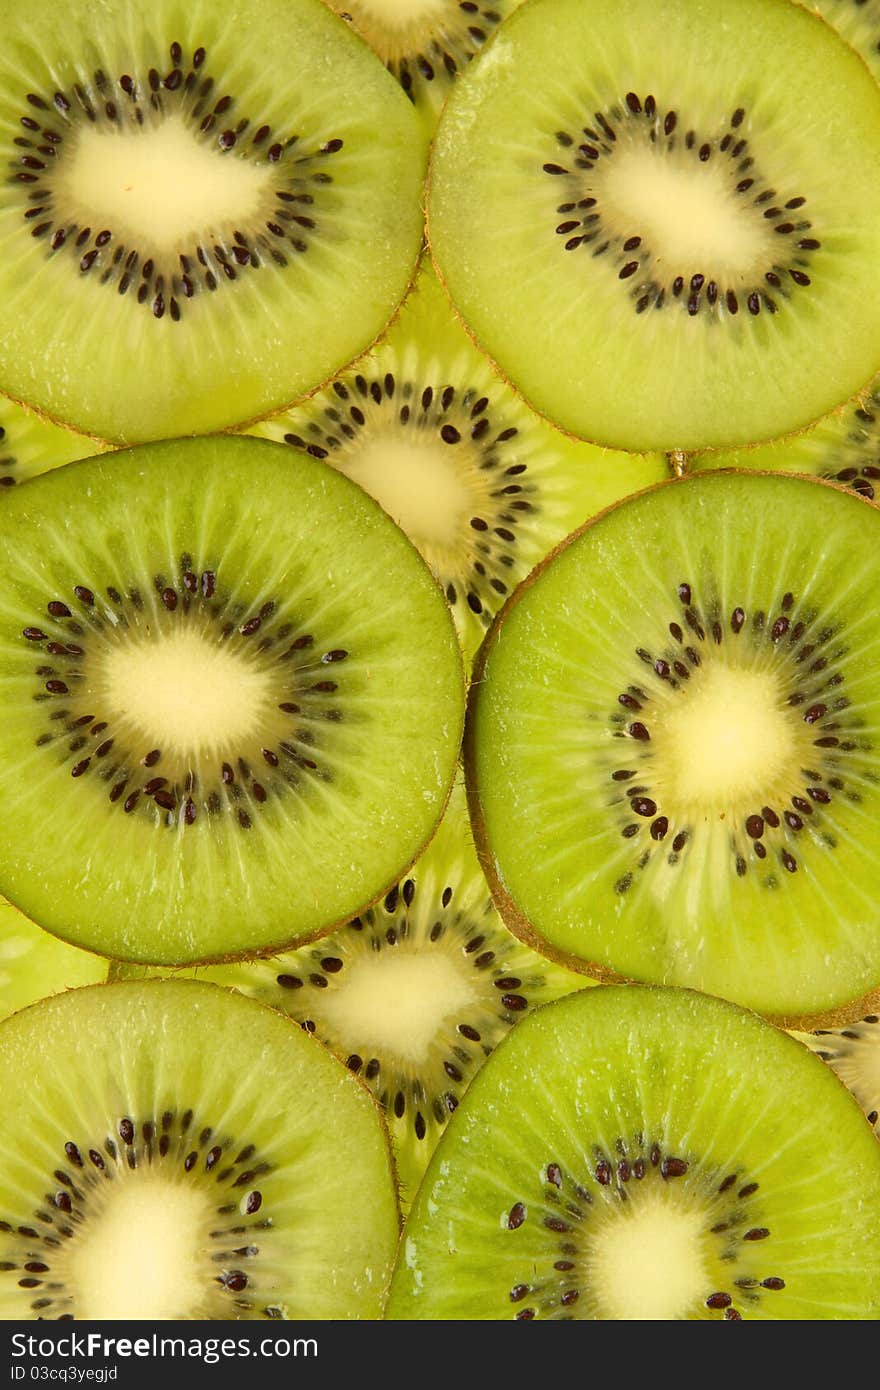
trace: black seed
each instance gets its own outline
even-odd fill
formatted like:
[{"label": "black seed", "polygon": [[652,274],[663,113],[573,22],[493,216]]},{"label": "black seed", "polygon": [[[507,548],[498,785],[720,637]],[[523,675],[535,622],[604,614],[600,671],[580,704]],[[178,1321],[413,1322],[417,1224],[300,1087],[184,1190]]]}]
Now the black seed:
[{"label": "black seed", "polygon": [[687,1173],[689,1164],[686,1161],[678,1158],[671,1157],[663,1160],[661,1166],[661,1174],[665,1179],[681,1177]]},{"label": "black seed", "polygon": [[764,823],[761,817],[757,815],[750,815],[746,821],[746,829],[749,836],[756,840],[760,839],[764,832]]},{"label": "black seed", "polygon": [[515,1230],[522,1226],[526,1219],[526,1211],[523,1203],[516,1203],[511,1209],[508,1215],[507,1222],[508,1229]]},{"label": "black seed", "polygon": [[508,993],[503,995],[501,1001],[504,1007],[510,1011],[517,1012],[525,1010],[528,1006],[528,1000],[522,995]]},{"label": "black seed", "polygon": [[744,1233],[743,1240],[754,1241],[765,1239],[771,1234],[768,1228],[752,1228]]},{"label": "black seed", "polygon": [[727,1292],[718,1292],[709,1296],[706,1300],[706,1307],[712,1309],[722,1309],[729,1308],[732,1303],[732,1298]]},{"label": "black seed", "polygon": [[636,722],[629,725],[629,734],[635,739],[642,741],[650,741],[650,734],[645,725],[639,722]]}]

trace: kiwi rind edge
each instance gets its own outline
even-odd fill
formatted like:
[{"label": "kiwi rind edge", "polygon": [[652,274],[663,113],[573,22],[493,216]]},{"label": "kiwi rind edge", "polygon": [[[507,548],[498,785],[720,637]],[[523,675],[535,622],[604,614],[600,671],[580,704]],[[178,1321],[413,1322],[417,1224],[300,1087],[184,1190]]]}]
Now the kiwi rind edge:
[{"label": "kiwi rind edge", "polygon": [[[609,505],[588,520],[551,550],[516,588],[497,613],[476,656],[468,696],[463,745],[465,785],[472,831],[478,859],[501,919],[509,931],[531,949],[563,967],[604,984],[636,984],[647,987],[661,987],[658,982],[640,981],[620,974],[598,962],[587,961],[559,949],[539,934],[508,892],[498,874],[486,831],[475,773],[476,745],[476,708],[487,662],[497,637],[508,615],[556,557],[611,512],[637,498],[679,485],[695,475],[684,471]],[[880,1009],[880,985],[879,981],[877,986],[859,998],[822,1011],[798,1015],[759,1014],[782,1030],[813,1031],[820,1028],[845,1027]],[[790,476],[858,498],[845,484],[807,474],[781,475],[772,471],[728,468],[717,470],[717,475],[740,476],[747,478]],[[875,510],[880,509],[880,504],[861,497],[859,501]]]}]

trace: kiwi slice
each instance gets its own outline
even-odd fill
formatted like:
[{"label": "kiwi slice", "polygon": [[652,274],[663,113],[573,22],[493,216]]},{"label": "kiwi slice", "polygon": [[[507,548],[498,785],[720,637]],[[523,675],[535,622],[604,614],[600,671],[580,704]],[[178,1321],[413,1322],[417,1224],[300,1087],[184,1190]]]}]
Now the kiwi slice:
[{"label": "kiwi slice", "polygon": [[843,1028],[817,1030],[811,1033],[795,1032],[795,1036],[831,1066],[839,1078],[853,1094],[880,1139],[880,1014],[869,1014],[864,1018]]},{"label": "kiwi slice", "polygon": [[311,939],[375,900],[418,854],[442,813],[458,755],[464,702],[460,654],[448,607],[418,553],[373,501],[341,475],[303,454],[252,438],[210,438],[157,444],[68,465],[13,491],[0,511],[0,696],[4,711],[0,741],[0,889],[35,921],[73,943],[114,957],[173,963],[257,952]]},{"label": "kiwi slice", "polygon": [[5,490],[34,476],[73,461],[98,454],[107,447],[102,442],[58,426],[11,401],[0,396],[0,489]]},{"label": "kiwi slice", "polygon": [[601,508],[668,475],[663,455],[634,456],[573,441],[546,424],[496,375],[461,326],[431,268],[425,266],[389,335],[364,359],[299,408],[253,427],[252,432],[300,448],[333,465],[374,496],[417,546],[448,597],[467,656],[472,655],[506,595],[557,542]]},{"label": "kiwi slice", "polygon": [[335,10],[349,20],[382,59],[412,102],[429,136],[433,134],[438,116],[452,84],[460,72],[481,49],[498,24],[520,4],[523,0],[328,0]]},{"label": "kiwi slice", "polygon": [[[438,1139],[471,1080],[502,1037],[534,1007],[584,986],[584,978],[543,958],[509,934],[495,910],[470,837],[463,786],[457,786],[437,834],[412,871],[377,904],[336,933],[311,946],[267,960],[207,968],[199,977],[234,988],[288,1014],[332,1049],[367,1084],[385,1110],[400,1178],[402,1205],[407,1209]],[[125,978],[138,967],[115,966],[114,977]]]},{"label": "kiwi slice", "polygon": [[397,1212],[387,1139],[374,1103],[363,1087],[322,1047],[272,1011],[213,985],[155,982],[104,985],[70,992],[26,1009],[0,1026],[0,1142],[5,1157],[0,1184],[0,1319],[103,1320],[377,1318],[381,1311],[397,1237]]},{"label": "kiwi slice", "polygon": [[695,471],[731,467],[804,473],[839,482],[873,501],[880,493],[880,378],[869,389],[843,408],[831,413],[803,432],[764,444],[729,451],[721,450],[693,454],[687,458],[685,466]]},{"label": "kiwi slice", "polygon": [[609,987],[570,996],[535,1013],[510,1035],[477,1078],[437,1150],[407,1226],[392,1286],[388,1316],[408,1319],[815,1320],[876,1318],[880,1309],[880,1150],[844,1087],[786,1034],[722,1001],[680,990]]},{"label": "kiwi slice", "polygon": [[880,985],[880,861],[875,851],[880,801],[880,624],[874,592],[880,509],[841,488],[790,475],[712,472],[668,482],[605,513],[568,542],[517,591],[487,640],[474,679],[468,743],[475,832],[498,905],[512,929],[579,968],[704,989],[782,1018],[821,1014]]},{"label": "kiwi slice", "polygon": [[735,9],[702,0],[535,0],[513,14],[451,94],[434,146],[428,210],[430,242],[451,297],[485,349],[537,409],[574,434],[617,447],[673,450],[736,444],[769,438],[806,425],[857,392],[880,367],[880,299],[872,290],[880,261],[880,92],[856,54],[817,16],[777,0],[738,0]]},{"label": "kiwi slice", "polygon": [[807,0],[807,5],[825,18],[861,56],[876,79],[880,81],[880,0]]},{"label": "kiwi slice", "polygon": [[8,902],[0,898],[0,1020],[12,1013],[51,994],[79,986],[99,983],[107,978],[108,966],[106,959],[68,945],[39,928]]},{"label": "kiwi slice", "polygon": [[85,432],[128,443],[231,426],[266,413],[317,386],[376,339],[404,293],[421,246],[424,146],[410,105],[372,52],[319,0],[241,0],[230,14],[203,0],[183,6],[171,0],[133,8],[127,0],[70,0],[62,14],[47,6],[24,17],[20,5],[3,0],[0,11],[6,61],[0,92],[0,157],[6,168],[5,194],[0,203],[4,331],[0,345],[0,386],[7,394]]}]

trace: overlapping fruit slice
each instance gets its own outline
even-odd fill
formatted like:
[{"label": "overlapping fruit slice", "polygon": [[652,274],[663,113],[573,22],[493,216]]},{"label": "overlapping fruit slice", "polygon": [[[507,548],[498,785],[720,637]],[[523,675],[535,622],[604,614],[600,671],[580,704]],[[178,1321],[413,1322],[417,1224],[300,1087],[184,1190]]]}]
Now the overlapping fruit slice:
[{"label": "overlapping fruit slice", "polygon": [[880,189],[874,174],[880,154],[880,91],[858,56],[816,14],[777,0],[738,0],[735,8],[701,0],[532,0],[508,18],[479,59],[453,88],[434,144],[428,208],[429,238],[450,295],[481,343],[532,404],[566,430],[613,447],[687,449],[745,443],[799,429],[856,393],[880,368]]},{"label": "overlapping fruit slice", "polygon": [[497,610],[514,587],[563,537],[605,506],[668,475],[662,455],[634,456],[571,440],[539,418],[491,368],[460,325],[432,271],[426,266],[387,337],[365,358],[301,406],[254,426],[250,432],[301,448],[336,467],[371,494],[410,536],[435,574],[453,610],[467,656],[472,656]]},{"label": "overlapping fruit slice", "polygon": [[420,246],[424,148],[410,104],[376,57],[321,0],[242,0],[228,14],[203,0],[183,6],[172,0],[134,7],[125,0],[71,0],[61,9],[44,7],[28,12],[5,0],[0,9],[6,59],[0,79],[0,160],[5,172],[0,209],[4,330],[0,347],[0,385],[5,393],[88,433],[127,443],[236,425],[282,405],[324,381],[380,334],[407,287]]},{"label": "overlapping fruit slice", "polygon": [[103,985],[67,993],[21,1012],[0,1027],[0,1146],[4,1155],[0,1186],[0,1316],[7,1319],[125,1320],[359,1318],[380,1316],[397,1236],[397,1213],[388,1147],[376,1107],[367,1092],[325,1049],[269,1009],[214,987],[193,982]]},{"label": "overlapping fruit slice", "polygon": [[388,1315],[395,1319],[590,1320],[774,1320],[876,1319],[880,1306],[880,1148],[851,1098],[830,1071],[784,1033],[726,1003],[687,991],[612,986],[574,995],[537,1011],[505,1040],[477,1078],[442,1139],[407,1224],[392,1287]]},{"label": "overlapping fruit slice", "polygon": [[49,995],[74,987],[102,982],[108,975],[108,963],[104,958],[71,946],[39,928],[10,904],[0,898],[0,1019]]},{"label": "overlapping fruit slice", "polygon": [[372,500],[333,469],[262,440],[219,438],[152,445],[70,465],[12,491],[0,513],[0,698],[4,712],[0,743],[0,885],[39,924],[76,944],[122,958],[173,963],[254,952],[312,938],[376,900],[416,857],[442,813],[458,755],[463,707],[461,659],[448,607],[418,553]]},{"label": "overlapping fruit slice", "polygon": [[880,974],[880,625],[874,593],[880,511],[845,489],[791,476],[714,472],[663,485],[604,514],[537,570],[505,609],[487,643],[474,681],[469,753],[475,829],[498,904],[512,929],[562,958],[644,980],[695,986],[782,1017],[819,1014],[877,987]]},{"label": "overlapping fruit slice", "polygon": [[[471,1081],[502,1037],[535,1007],[584,985],[583,978],[536,954],[507,932],[495,911],[470,838],[463,789],[454,789],[443,823],[413,870],[378,903],[339,931],[310,946],[265,960],[199,969],[199,977],[234,988],[288,1014],[327,1045],[364,1081],[382,1105],[392,1137],[404,1208],[410,1203],[440,1135]],[[138,967],[114,966],[114,974],[121,978],[143,973]]]}]

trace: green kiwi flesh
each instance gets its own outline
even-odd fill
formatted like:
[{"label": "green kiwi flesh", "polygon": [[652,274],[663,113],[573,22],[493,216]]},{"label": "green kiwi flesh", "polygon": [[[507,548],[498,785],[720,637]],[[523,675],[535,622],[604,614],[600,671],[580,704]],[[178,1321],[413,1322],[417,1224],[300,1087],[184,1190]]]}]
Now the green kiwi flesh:
[{"label": "green kiwi flesh", "polygon": [[471,658],[506,595],[566,535],[603,507],[668,476],[663,455],[635,456],[574,441],[547,425],[499,378],[462,328],[432,270],[425,266],[390,333],[368,356],[298,408],[252,427],[252,433],[300,448],[333,465],[374,496],[419,549],[447,595],[467,657]]},{"label": "green kiwi flesh", "polygon": [[321,0],[241,0],[225,15],[203,0],[183,6],[172,0],[134,7],[125,0],[70,0],[62,12],[44,7],[24,16],[20,6],[4,0],[0,7],[5,54],[0,74],[0,158],[7,171],[0,205],[5,321],[0,352],[0,390],[83,432],[125,443],[232,427],[283,405],[320,384],[377,338],[406,290],[421,244],[420,192],[424,174],[424,145],[411,106],[375,56]]},{"label": "green kiwi flesh", "polygon": [[22,1320],[346,1319],[380,1317],[397,1237],[397,1211],[387,1139],[372,1097],[325,1049],[269,1009],[213,986],[193,982],[101,985],[60,995],[21,1012],[0,1025],[0,1140],[4,1157],[0,1188],[0,1318]]},{"label": "green kiwi flesh", "polygon": [[826,1062],[852,1093],[880,1139],[880,1015],[870,1014],[844,1028],[819,1029],[811,1033],[795,1032],[795,1036]]},{"label": "green kiwi flesh", "polygon": [[880,629],[875,594],[879,509],[842,488],[795,476],[718,471],[666,483],[605,513],[568,542],[520,588],[488,637],[473,686],[466,747],[477,844],[501,912],[514,931],[568,962],[650,982],[689,985],[792,1020],[856,1000],[880,984],[880,728]]},{"label": "green kiwi flesh", "polygon": [[73,988],[102,982],[107,978],[108,966],[106,959],[71,946],[39,928],[12,905],[0,899],[0,1019],[49,995]]},{"label": "green kiwi flesh", "polygon": [[851,1098],[833,1075],[785,1033],[722,1001],[686,991],[610,986],[571,996],[534,1013],[504,1041],[477,1078],[439,1145],[404,1233],[387,1314],[394,1319],[773,1320],[875,1319],[880,1311],[880,1150]]},{"label": "green kiwi flesh", "polygon": [[12,490],[0,511],[0,564],[7,577],[0,600],[0,750],[0,890],[36,922],[72,943],[114,957],[168,963],[221,958],[279,948],[323,933],[381,895],[426,844],[443,810],[458,756],[464,701],[460,652],[447,604],[417,552],[374,502],[340,474],[305,455],[257,439],[217,438],[160,443],[71,464]]},{"label": "green kiwi flesh", "polygon": [[[470,837],[463,788],[457,787],[435,838],[407,876],[382,901],[337,932],[308,947],[265,960],[201,969],[198,977],[232,987],[289,1015],[333,1050],[363,1080],[383,1107],[392,1140],[404,1211],[412,1200],[433,1149],[471,1080],[502,1037],[534,1007],[584,986],[583,978],[539,956],[507,932],[495,910]],[[116,965],[113,974],[122,979],[138,968]]]},{"label": "green kiwi flesh", "polygon": [[777,0],[738,0],[734,9],[706,0],[533,0],[510,17],[451,93],[435,141],[429,184],[428,226],[431,249],[453,301],[485,350],[538,410],[572,433],[616,448],[677,450],[738,445],[799,429],[854,395],[880,368],[880,186],[874,176],[880,154],[880,91],[858,56],[816,15]]},{"label": "green kiwi flesh", "polygon": [[385,63],[413,104],[428,137],[433,134],[442,105],[459,73],[480,51],[499,23],[520,4],[523,0],[328,0],[335,10],[349,20]]},{"label": "green kiwi flesh", "polygon": [[803,473],[842,483],[871,501],[880,493],[880,380],[876,380],[871,387],[845,406],[829,414],[803,432],[774,441],[733,450],[721,450],[693,454],[687,458],[687,467],[694,471],[730,467]]},{"label": "green kiwi flesh", "polygon": [[105,447],[101,442],[57,425],[5,398],[0,397],[0,489],[6,490],[39,474],[73,461],[98,454]]},{"label": "green kiwi flesh", "polygon": [[875,79],[880,80],[880,3],[876,0],[806,0],[806,5],[818,13],[840,33],[841,37],[855,49],[864,60]]}]

